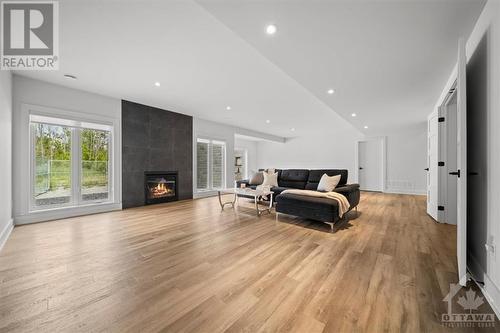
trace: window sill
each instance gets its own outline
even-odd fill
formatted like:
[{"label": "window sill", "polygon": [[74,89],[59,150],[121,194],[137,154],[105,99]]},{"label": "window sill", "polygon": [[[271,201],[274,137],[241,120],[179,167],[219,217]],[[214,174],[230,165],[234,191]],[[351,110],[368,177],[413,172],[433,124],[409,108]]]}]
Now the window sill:
[{"label": "window sill", "polygon": [[121,203],[104,202],[106,203],[97,203],[79,206],[70,206],[54,208],[43,210],[30,211],[28,214],[15,216],[14,221],[16,225],[28,224],[72,217],[106,212],[120,210],[123,208]]},{"label": "window sill", "polygon": [[81,208],[91,207],[101,205],[108,205],[114,203],[111,201],[88,201],[83,204],[79,205],[76,205],[72,203],[69,203],[61,205],[53,205],[46,208],[42,208],[41,206],[38,208],[32,208],[30,209],[28,214],[32,214],[46,212],[50,212],[68,209]]}]

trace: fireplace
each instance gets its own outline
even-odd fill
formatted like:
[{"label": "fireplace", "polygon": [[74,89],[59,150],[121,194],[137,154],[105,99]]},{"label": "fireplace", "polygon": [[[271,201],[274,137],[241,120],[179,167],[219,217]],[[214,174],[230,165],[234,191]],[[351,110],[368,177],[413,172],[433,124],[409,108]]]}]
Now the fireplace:
[{"label": "fireplace", "polygon": [[145,205],[167,202],[172,201],[176,201],[178,197],[177,194],[177,172],[171,171],[163,171],[159,172],[145,172],[144,184],[145,194]]}]

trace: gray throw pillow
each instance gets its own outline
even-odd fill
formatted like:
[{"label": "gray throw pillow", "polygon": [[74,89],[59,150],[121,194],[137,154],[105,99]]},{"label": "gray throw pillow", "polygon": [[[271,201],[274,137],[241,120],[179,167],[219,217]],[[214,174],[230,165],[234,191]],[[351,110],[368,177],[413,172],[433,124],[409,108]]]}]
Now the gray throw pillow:
[{"label": "gray throw pillow", "polygon": [[263,172],[261,171],[257,172],[255,172],[252,176],[249,182],[250,185],[260,185],[263,183],[264,179]]}]

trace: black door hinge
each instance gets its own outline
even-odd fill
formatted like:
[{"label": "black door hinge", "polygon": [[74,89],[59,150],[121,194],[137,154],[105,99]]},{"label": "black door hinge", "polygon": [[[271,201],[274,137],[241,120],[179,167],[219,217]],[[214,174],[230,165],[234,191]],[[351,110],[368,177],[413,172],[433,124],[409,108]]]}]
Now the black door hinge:
[{"label": "black door hinge", "polygon": [[445,121],[445,117],[439,117],[438,120],[438,122],[444,122]]},{"label": "black door hinge", "polygon": [[443,206],[438,206],[438,211],[444,211],[445,209],[445,207]]}]

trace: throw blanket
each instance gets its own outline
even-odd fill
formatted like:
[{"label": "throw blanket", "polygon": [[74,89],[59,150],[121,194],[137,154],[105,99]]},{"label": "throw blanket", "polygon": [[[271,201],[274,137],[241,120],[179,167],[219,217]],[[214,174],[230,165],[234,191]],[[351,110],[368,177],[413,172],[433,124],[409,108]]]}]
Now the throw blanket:
[{"label": "throw blanket", "polygon": [[350,206],[349,202],[345,196],[339,193],[335,192],[320,192],[311,190],[289,189],[282,192],[281,195],[286,193],[302,195],[316,197],[320,197],[332,199],[338,203],[339,210],[339,217],[342,218],[345,213],[349,210]]},{"label": "throw blanket", "polygon": [[[271,186],[265,185],[258,185],[256,188],[256,190],[269,191],[271,191]],[[262,196],[262,199],[267,200],[271,199],[266,195],[267,196]]]}]

